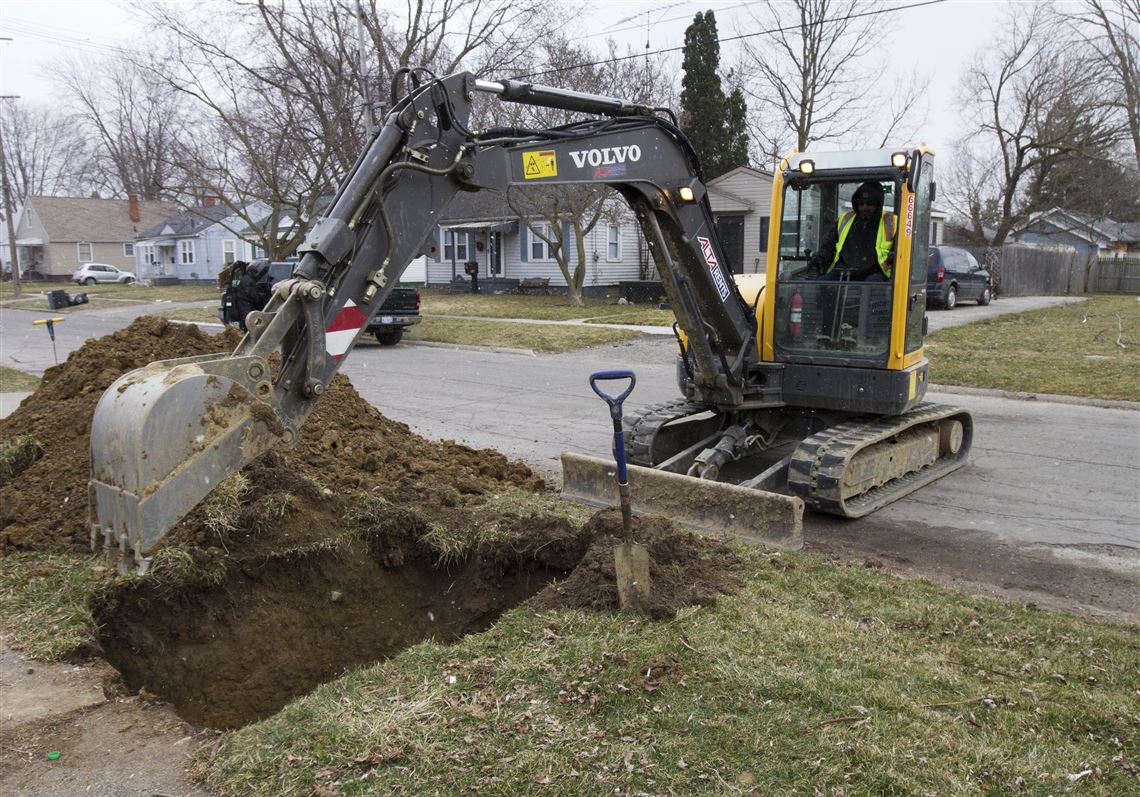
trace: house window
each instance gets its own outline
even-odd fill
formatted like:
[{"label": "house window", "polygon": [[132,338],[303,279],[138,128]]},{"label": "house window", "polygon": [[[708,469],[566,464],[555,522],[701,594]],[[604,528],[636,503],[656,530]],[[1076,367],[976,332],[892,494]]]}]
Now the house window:
[{"label": "house window", "polygon": [[123,253],[124,257],[135,257],[135,246],[133,242],[123,242]]},{"label": "house window", "polygon": [[222,257],[223,265],[228,265],[236,261],[236,241],[231,239],[224,239],[222,242]]},{"label": "house window", "polygon": [[194,241],[190,240],[183,240],[179,242],[180,265],[193,265],[195,262],[195,252]]},{"label": "house window", "polygon": [[468,260],[468,248],[467,233],[462,231],[449,230],[444,231],[444,261],[464,261]]},{"label": "house window", "polygon": [[768,248],[768,240],[770,229],[770,217],[766,216],[762,216],[760,219],[759,244],[759,251],[766,252]]},{"label": "house window", "polygon": [[611,224],[607,226],[607,259],[611,262],[621,261],[621,230],[619,225]]},{"label": "house window", "polygon": [[83,263],[90,262],[93,258],[93,246],[91,242],[77,242],[77,259],[79,263]]},{"label": "house window", "polygon": [[549,248],[545,240],[541,236],[545,236],[549,237],[550,234],[548,225],[544,223],[531,224],[533,233],[530,244],[531,248],[531,260],[538,261],[550,259]]}]

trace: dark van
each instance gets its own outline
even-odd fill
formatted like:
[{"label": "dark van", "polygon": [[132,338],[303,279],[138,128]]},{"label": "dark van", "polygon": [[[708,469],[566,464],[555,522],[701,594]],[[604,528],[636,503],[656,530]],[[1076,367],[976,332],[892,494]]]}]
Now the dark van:
[{"label": "dark van", "polygon": [[928,262],[927,305],[953,309],[960,300],[974,300],[980,305],[988,305],[992,298],[992,285],[991,276],[968,251],[960,248],[939,245],[931,247]]}]

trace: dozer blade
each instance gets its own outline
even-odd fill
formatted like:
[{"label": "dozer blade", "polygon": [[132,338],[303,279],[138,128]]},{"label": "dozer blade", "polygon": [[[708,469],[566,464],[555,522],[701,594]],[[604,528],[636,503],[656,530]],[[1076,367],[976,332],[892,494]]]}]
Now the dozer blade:
[{"label": "dozer blade", "polygon": [[[663,515],[693,529],[714,535],[727,534],[780,549],[793,550],[802,548],[802,523],[804,502],[798,498],[629,464],[628,469],[633,511],[638,514]],[[593,506],[602,507],[617,505],[619,498],[613,461],[564,451],[561,457],[563,472],[563,497]]]},{"label": "dozer blade", "polygon": [[156,362],[118,378],[107,390],[96,407],[91,428],[92,473],[89,494],[92,549],[102,541],[106,554],[124,574],[134,565],[144,573],[149,562],[148,554],[161,537],[225,477],[282,442],[295,440],[296,430],[287,426],[264,399],[273,395],[267,364],[261,357],[204,356]]}]

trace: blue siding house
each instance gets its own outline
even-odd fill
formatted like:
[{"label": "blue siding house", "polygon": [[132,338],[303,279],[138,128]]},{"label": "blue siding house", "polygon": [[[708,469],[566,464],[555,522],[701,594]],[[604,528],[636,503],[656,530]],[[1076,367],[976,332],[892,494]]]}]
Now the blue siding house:
[{"label": "blue siding house", "polygon": [[[237,260],[249,260],[260,256],[255,240],[241,234],[248,225],[244,218],[222,203],[210,202],[201,206],[185,210],[138,234],[135,247],[138,279],[189,283],[215,283],[220,269]],[[244,215],[256,217],[268,213],[268,207],[259,202],[246,207]]]}]

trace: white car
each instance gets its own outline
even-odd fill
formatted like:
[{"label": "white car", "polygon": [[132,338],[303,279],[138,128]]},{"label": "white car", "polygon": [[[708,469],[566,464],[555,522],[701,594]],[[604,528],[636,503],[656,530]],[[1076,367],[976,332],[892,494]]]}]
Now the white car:
[{"label": "white car", "polygon": [[125,284],[134,282],[136,278],[134,273],[121,270],[110,264],[88,263],[83,265],[74,272],[71,279],[77,284],[92,285],[99,283],[118,283]]}]

